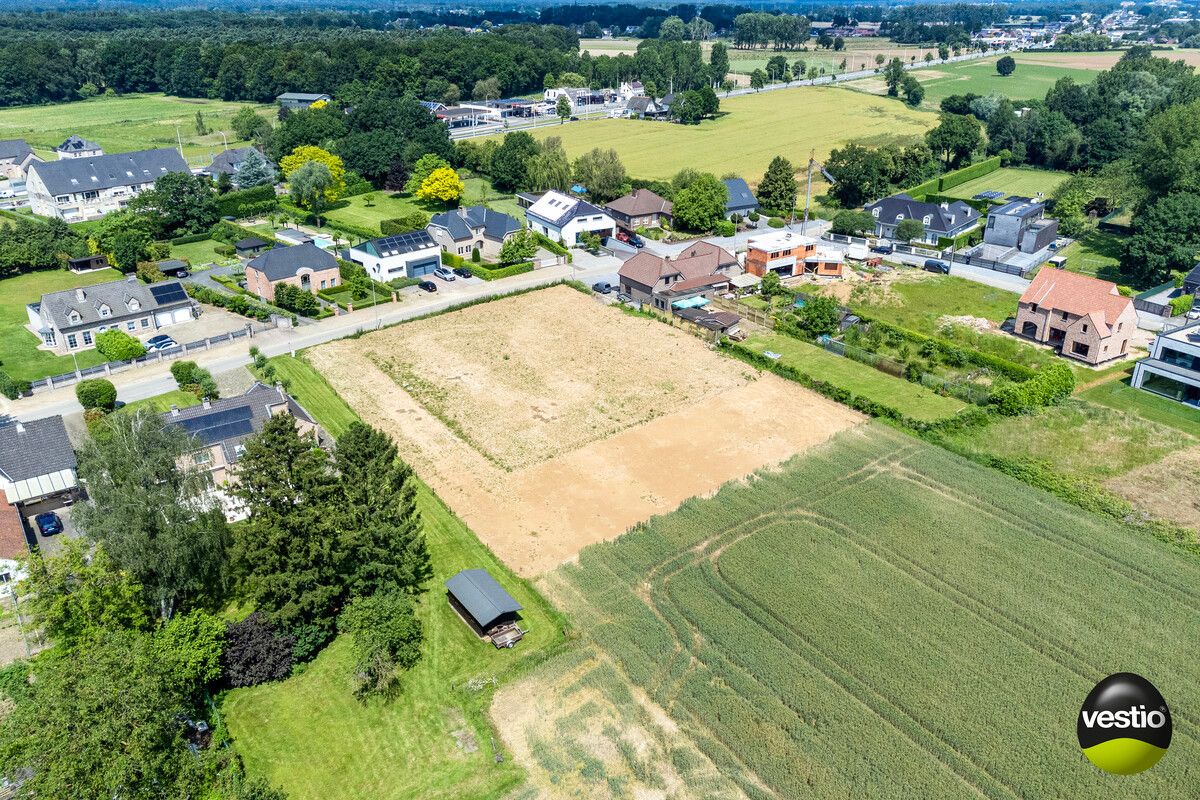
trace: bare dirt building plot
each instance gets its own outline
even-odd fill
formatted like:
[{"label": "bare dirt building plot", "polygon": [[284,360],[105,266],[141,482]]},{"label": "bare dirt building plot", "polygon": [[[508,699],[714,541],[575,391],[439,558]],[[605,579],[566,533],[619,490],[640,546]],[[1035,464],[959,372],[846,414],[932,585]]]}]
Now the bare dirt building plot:
[{"label": "bare dirt building plot", "polygon": [[689,497],[709,494],[726,482],[779,463],[863,419],[860,415],[791,383],[715,354],[701,340],[655,321],[630,317],[568,287],[556,287],[473,307],[314,349],[308,358],[365,420],[390,432],[407,461],[496,553],[522,575],[538,575],[573,557],[583,546],[614,537],[649,517],[671,511]]}]

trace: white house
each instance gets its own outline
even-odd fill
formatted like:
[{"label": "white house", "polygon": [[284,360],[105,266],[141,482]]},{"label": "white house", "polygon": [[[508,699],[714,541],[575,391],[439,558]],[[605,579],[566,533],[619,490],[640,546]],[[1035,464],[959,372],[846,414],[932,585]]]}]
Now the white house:
[{"label": "white house", "polygon": [[61,355],[95,346],[95,336],[109,329],[122,330],[135,337],[152,335],[161,328],[190,321],[194,318],[195,303],[177,279],[146,285],[132,275],[126,279],[44,294],[39,302],[26,306],[30,329],[40,337],[45,348]]},{"label": "white house", "polygon": [[157,179],[170,172],[189,172],[188,165],[177,150],[166,148],[90,157],[71,157],[49,162],[33,162],[28,169],[27,188],[31,209],[36,214],[72,222],[95,219],[126,207],[131,200],[143,191],[152,188]]},{"label": "white house", "polygon": [[59,159],[91,158],[104,155],[103,150],[100,145],[77,135],[71,135],[54,149]]},{"label": "white house", "polygon": [[350,260],[364,267],[372,278],[385,283],[402,278],[423,277],[432,273],[441,263],[441,247],[425,229],[367,240],[349,249]]},{"label": "white house", "polygon": [[584,234],[593,233],[603,238],[615,235],[616,223],[607,211],[580,199],[573,198],[556,191],[548,191],[525,210],[529,229],[570,246],[579,244]]},{"label": "white house", "polygon": [[11,181],[24,182],[28,168],[37,158],[27,143],[20,139],[0,141],[0,174]]}]

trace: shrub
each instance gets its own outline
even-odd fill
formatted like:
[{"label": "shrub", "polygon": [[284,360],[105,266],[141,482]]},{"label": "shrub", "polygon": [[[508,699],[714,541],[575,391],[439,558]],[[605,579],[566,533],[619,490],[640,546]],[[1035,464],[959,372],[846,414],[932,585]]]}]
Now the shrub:
[{"label": "shrub", "polygon": [[380,228],[383,235],[393,235],[426,228],[430,222],[430,216],[424,212],[416,210],[397,218],[385,219],[380,222]]},{"label": "shrub", "polygon": [[111,361],[129,361],[143,356],[146,352],[146,348],[139,340],[120,330],[110,329],[97,335],[95,340],[97,350],[107,359]]},{"label": "shrub", "polygon": [[760,215],[756,212],[752,212],[746,217],[750,222],[757,223],[760,219]]},{"label": "shrub", "polygon": [[214,247],[214,251],[218,254],[225,257],[232,257],[236,255],[236,247],[232,244],[220,244]]},{"label": "shrub", "polygon": [[1170,299],[1169,303],[1172,316],[1176,316],[1184,314],[1192,308],[1195,300],[1194,295],[1188,294],[1184,294]]},{"label": "shrub", "polygon": [[136,275],[138,279],[147,284],[155,283],[166,279],[165,275],[154,262],[138,262],[136,269]]},{"label": "shrub", "polygon": [[480,264],[482,261],[481,253],[478,247],[473,247],[471,254],[471,261],[475,264]]},{"label": "shrub", "polygon": [[180,389],[195,394],[198,399],[215,399],[219,397],[219,392],[215,380],[209,371],[198,366],[195,361],[185,360],[173,362],[171,372]]},{"label": "shrub", "polygon": [[276,286],[274,301],[280,307],[311,318],[320,312],[320,303],[313,294],[298,287],[282,283]]},{"label": "shrub", "polygon": [[714,229],[716,235],[724,237],[730,237],[736,234],[736,228],[734,222],[727,220],[722,220],[717,222]]},{"label": "shrub", "polygon": [[999,387],[991,394],[991,401],[999,413],[1010,416],[1025,413],[1036,408],[1052,405],[1070,396],[1075,386],[1074,376],[1067,364],[1061,361],[1057,361],[1039,368],[1031,379],[1023,382],[1007,384]]},{"label": "shrub", "polygon": [[79,382],[75,388],[76,397],[85,410],[96,409],[111,411],[115,406],[117,398],[117,392],[114,385],[106,379],[86,379]]},{"label": "shrub", "polygon": [[768,221],[768,226],[776,229],[783,228],[786,224],[784,220],[778,217],[771,217]]},{"label": "shrub", "polygon": [[355,680],[359,694],[391,694],[398,688],[399,672],[412,666],[419,658],[423,635],[420,622],[415,615],[411,598],[398,591],[391,591],[353,600],[339,616],[338,629],[352,635],[356,654]]},{"label": "shrub", "polygon": [[32,387],[28,381],[14,379],[6,372],[0,369],[0,394],[9,399],[15,399],[29,392]]},{"label": "shrub", "polygon": [[285,679],[291,673],[295,638],[279,632],[264,614],[256,611],[240,622],[230,624],[227,629],[224,649],[221,658],[223,682],[231,688],[254,686],[265,682]]}]

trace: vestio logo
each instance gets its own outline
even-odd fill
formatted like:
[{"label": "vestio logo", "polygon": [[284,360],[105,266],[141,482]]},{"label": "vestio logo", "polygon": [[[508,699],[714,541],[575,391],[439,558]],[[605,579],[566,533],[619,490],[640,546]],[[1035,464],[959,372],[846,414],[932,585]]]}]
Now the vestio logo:
[{"label": "vestio logo", "polygon": [[1078,739],[1083,752],[1094,765],[1110,773],[1128,775],[1139,773],[1155,765],[1167,751],[1172,737],[1172,723],[1169,709],[1163,697],[1149,680],[1132,673],[1116,673],[1099,682],[1086,697],[1079,715],[1077,730]]}]

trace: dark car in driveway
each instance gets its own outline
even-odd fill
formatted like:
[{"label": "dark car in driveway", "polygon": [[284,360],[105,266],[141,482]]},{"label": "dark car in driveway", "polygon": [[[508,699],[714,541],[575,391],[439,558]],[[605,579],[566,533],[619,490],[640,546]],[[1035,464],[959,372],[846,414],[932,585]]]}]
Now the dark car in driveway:
[{"label": "dark car in driveway", "polygon": [[894,250],[891,244],[884,243],[880,243],[871,247],[869,251],[884,255],[888,255],[893,254]]},{"label": "dark car in driveway", "polygon": [[161,334],[150,338],[144,343],[147,350],[153,352],[177,347],[178,343],[171,337],[165,334]]},{"label": "dark car in driveway", "polygon": [[432,293],[437,291],[437,285],[432,281],[428,280],[424,280],[418,284],[418,288],[424,291]]},{"label": "dark car in driveway", "polygon": [[473,277],[473,273],[466,267],[457,267],[453,269],[453,273],[458,276],[462,278],[469,278]]},{"label": "dark car in driveway", "polygon": [[61,518],[54,512],[46,512],[35,516],[35,523],[42,536],[51,536],[62,532],[64,528]]},{"label": "dark car in driveway", "polygon": [[601,281],[603,282],[598,282],[592,285],[592,289],[596,292],[602,294],[609,294],[613,288],[610,283]]}]

